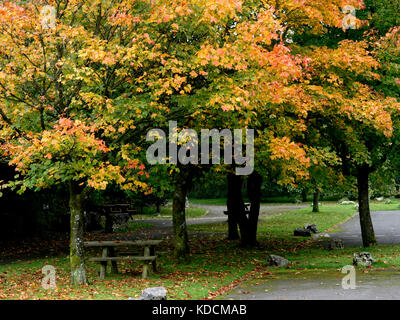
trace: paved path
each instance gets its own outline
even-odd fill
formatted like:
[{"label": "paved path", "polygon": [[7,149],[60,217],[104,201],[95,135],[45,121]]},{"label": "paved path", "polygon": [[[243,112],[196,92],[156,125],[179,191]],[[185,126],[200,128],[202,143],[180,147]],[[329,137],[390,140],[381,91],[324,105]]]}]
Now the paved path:
[{"label": "paved path", "polygon": [[[400,244],[400,211],[384,211],[380,212],[373,212],[371,215],[374,227],[376,237],[378,244]],[[358,213],[355,218],[350,220],[339,227],[342,232],[335,233],[331,234],[331,237],[342,239],[346,247],[347,246],[361,246],[362,244],[360,223]]]},{"label": "paved path", "polygon": [[341,285],[341,280],[344,275],[339,273],[317,274],[310,273],[305,276],[302,273],[301,278],[289,279],[266,280],[260,281],[256,285],[253,280],[235,288],[227,295],[220,297],[224,299],[245,300],[400,300],[400,272],[374,271],[374,274],[365,274],[361,272],[356,273],[356,289],[343,289]]},{"label": "paved path", "polygon": [[[356,275],[357,282],[354,290],[344,290],[341,285],[341,280],[344,274],[328,272],[323,274],[314,272],[311,272],[306,275],[302,273],[299,278],[283,279],[273,279],[258,281],[257,284],[252,281],[247,282],[237,287],[227,294],[222,297],[225,299],[256,300],[308,300],[345,300],[349,299],[358,300],[370,299],[375,300],[383,299],[392,300],[400,300],[400,272],[386,271],[376,271],[366,274],[358,271]],[[379,244],[400,244],[400,211],[386,211],[382,212],[374,212],[371,214],[374,226],[376,237]],[[338,227],[342,232],[332,233],[330,237],[341,238],[347,247],[360,247],[362,244],[360,224],[358,214],[354,218],[343,224]]]}]

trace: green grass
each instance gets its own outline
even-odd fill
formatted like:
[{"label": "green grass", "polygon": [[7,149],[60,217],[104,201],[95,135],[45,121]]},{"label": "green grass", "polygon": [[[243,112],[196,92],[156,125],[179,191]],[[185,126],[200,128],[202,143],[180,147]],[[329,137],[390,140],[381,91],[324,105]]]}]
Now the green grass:
[{"label": "green grass", "polygon": [[[320,213],[313,213],[311,207],[295,210],[288,213],[277,216],[263,217],[264,221],[260,222],[258,228],[258,234],[259,238],[267,237],[280,238],[288,238],[299,239],[296,237],[292,237],[293,230],[296,228],[302,227],[307,223],[316,223],[320,232],[322,232],[335,225],[348,219],[353,216],[356,212],[353,206],[341,206],[325,205],[320,207]],[[191,230],[207,232],[222,232],[226,231],[226,224],[223,223],[209,225],[205,224],[196,225],[192,225],[188,227]]]},{"label": "green grass", "polygon": [[387,211],[400,210],[400,201],[397,199],[393,199],[395,200],[391,200],[391,203],[387,204],[380,202],[375,201],[371,201],[370,207],[371,211]]},{"label": "green grass", "polygon": [[[267,197],[262,199],[262,203],[265,204],[271,205],[294,204],[296,198],[298,198],[299,197],[291,196],[277,196],[275,197]],[[217,198],[215,199],[189,199],[190,203],[200,204],[211,205],[226,205],[226,198]],[[248,199],[244,199],[245,202],[248,202]],[[307,202],[309,202],[313,201],[311,199],[307,199],[310,200]]]},{"label": "green grass", "polygon": [[[161,212],[159,216],[158,214],[157,216],[155,207],[144,207],[143,210],[143,214],[135,215],[134,218],[137,219],[159,218],[165,218],[172,217],[172,206],[164,206],[166,207],[161,207]],[[207,213],[207,210],[202,208],[194,207],[190,207],[186,208],[186,217],[189,218],[194,218],[202,216]]]},{"label": "green grass", "polygon": [[215,199],[189,199],[189,203],[197,204],[210,205],[226,205],[226,198],[217,198]]},{"label": "green grass", "polygon": [[[98,264],[87,262],[87,271],[90,285],[76,288],[69,285],[69,272],[68,257],[45,258],[19,262],[0,267],[0,299],[126,299],[130,297],[138,297],[143,289],[147,287],[163,286],[167,289],[169,299],[194,299],[205,298],[222,287],[226,286],[250,272],[260,263],[253,258],[254,251],[238,248],[236,244],[218,238],[212,237],[206,240],[196,240],[191,243],[192,247],[191,263],[183,265],[176,265],[173,259],[171,243],[167,243],[160,249],[168,252],[161,256],[158,262],[161,271],[150,275],[149,279],[141,280],[141,264],[137,263],[124,262],[118,263],[120,274],[116,275],[108,274],[105,280],[99,280],[97,276]],[[57,291],[41,289],[41,268],[46,265],[53,265],[57,271]],[[91,256],[100,254],[99,251],[90,250],[86,255]]]},{"label": "green grass", "polygon": [[[261,202],[261,204],[270,205],[294,205],[295,203],[295,197],[287,197],[284,196],[280,197],[275,197],[263,198]],[[189,202],[194,204],[213,205],[226,205],[226,198],[216,198],[214,199],[189,199]],[[320,202],[322,202],[323,203],[334,204],[338,203],[336,201],[326,200]],[[299,204],[311,204],[312,200],[308,199],[309,201]],[[245,202],[250,202],[246,199],[244,199]]]},{"label": "green grass", "polygon": [[292,196],[277,196],[273,197],[266,197],[262,198],[262,202],[264,203],[273,204],[284,204],[289,203],[293,204],[297,198],[298,200],[299,198],[300,197]]},{"label": "green grass", "polygon": [[[307,247],[309,248],[299,250],[294,253],[287,253],[285,257],[290,260],[291,260],[292,264],[291,268],[298,269],[313,269],[317,270],[322,269],[336,269],[341,268],[345,265],[352,265],[353,253],[364,251],[362,248],[349,247],[342,250],[329,251],[321,250],[318,246],[317,242]],[[367,250],[377,261],[373,264],[374,268],[400,268],[400,246],[396,245],[379,245],[377,246],[368,248]]]},{"label": "green grass", "polygon": [[[263,199],[262,204],[275,205],[282,205],[286,204],[293,205],[294,203],[294,198],[295,200],[294,196],[293,199],[286,197],[278,197],[274,198],[269,198]],[[215,199],[189,199],[189,202],[194,204],[213,205],[226,205],[226,198],[217,198]],[[244,199],[245,202],[249,202],[248,199]],[[276,200],[280,200],[281,201],[276,201]]]},{"label": "green grass", "polygon": [[115,232],[122,233],[136,231],[140,229],[144,229],[152,226],[152,224],[148,223],[133,221],[131,221],[128,226],[120,228]]},{"label": "green grass", "polygon": [[[173,244],[169,238],[160,245],[159,252],[166,252],[159,257],[160,271],[150,275],[149,279],[141,280],[141,264],[136,262],[125,262],[119,263],[120,274],[116,275],[108,274],[106,280],[99,280],[97,276],[98,265],[89,261],[87,266],[89,286],[76,288],[69,285],[69,275],[68,256],[63,256],[23,261],[0,266],[0,299],[125,299],[138,296],[145,287],[162,286],[166,287],[169,299],[199,299],[218,296],[242,280],[252,278],[268,278],[284,274],[287,277],[296,277],[311,271],[336,271],[345,265],[352,263],[352,253],[363,250],[359,248],[347,248],[343,250],[327,251],[318,247],[318,241],[293,236],[294,228],[301,227],[306,223],[316,223],[320,231],[325,231],[350,218],[356,213],[353,205],[323,205],[320,213],[312,213],[310,207],[293,211],[277,216],[263,217],[264,221],[260,222],[258,235],[259,247],[250,249],[242,248],[235,242],[225,240],[225,235],[213,235],[191,238],[191,262],[183,265],[177,265],[174,261],[172,252]],[[368,249],[377,261],[369,272],[375,269],[392,269],[400,266],[400,246],[376,246]],[[57,273],[57,291],[42,289],[40,285],[42,277],[41,268],[48,264],[55,266]],[[277,254],[287,258],[293,262],[287,269],[267,266],[268,254]],[[227,232],[225,223],[209,225],[190,225],[188,231],[201,231],[206,233]],[[398,204],[374,204],[374,210],[393,210]],[[99,251],[93,249],[87,252],[87,256],[100,255]]]},{"label": "green grass", "polygon": [[[397,199],[391,199],[391,204],[384,204],[383,202],[379,202],[375,200],[371,200],[371,209],[376,211],[383,210],[400,210],[400,201]],[[295,197],[281,196],[279,197],[268,197],[262,199],[262,204],[273,205],[294,204]],[[215,205],[226,205],[226,198],[217,198],[215,199],[189,199],[189,202],[194,204]],[[326,197],[319,202],[325,204],[329,204],[329,205],[338,203],[339,202],[331,197]],[[302,204],[311,204],[312,199],[308,198],[308,201]],[[342,205],[345,206],[353,206],[351,205]]]}]

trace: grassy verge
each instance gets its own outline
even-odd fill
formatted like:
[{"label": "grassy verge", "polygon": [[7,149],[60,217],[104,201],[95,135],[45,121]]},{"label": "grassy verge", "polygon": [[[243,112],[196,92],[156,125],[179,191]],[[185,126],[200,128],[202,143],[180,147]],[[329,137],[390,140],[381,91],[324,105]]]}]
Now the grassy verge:
[{"label": "grassy verge", "polygon": [[[317,247],[317,243],[306,238],[292,236],[294,228],[301,227],[306,223],[316,223],[320,231],[325,231],[353,216],[355,212],[354,206],[321,206],[321,213],[312,213],[309,207],[277,216],[266,217],[260,222],[258,238],[260,245],[253,249],[240,248],[236,242],[226,241],[224,235],[210,235],[203,237],[192,237],[191,242],[191,262],[185,265],[175,265],[172,253],[172,242],[166,239],[158,250],[164,252],[159,259],[160,271],[151,275],[147,280],[141,280],[141,265],[136,262],[125,262],[119,263],[120,274],[116,275],[108,274],[106,280],[99,280],[97,276],[98,265],[88,262],[87,267],[90,286],[76,288],[69,286],[69,275],[68,256],[21,261],[0,267],[0,299],[122,299],[139,296],[142,290],[147,287],[160,286],[166,287],[170,299],[200,299],[216,297],[244,279],[255,278],[267,278],[276,275],[298,276],[311,270],[336,270],[347,264],[351,264],[353,252],[360,250],[359,248],[348,248],[337,251],[327,251]],[[378,246],[367,250],[379,261],[373,267],[387,269],[398,267],[400,263],[400,250],[398,246]],[[41,286],[42,273],[41,268],[49,263],[57,269],[57,290],[44,290]],[[284,256],[293,262],[288,269],[280,269],[267,266],[267,258],[270,253]],[[226,224],[215,224],[211,225],[189,225],[189,231],[199,231],[212,234],[226,232]],[[87,252],[87,256],[96,256],[100,253],[92,250]],[[389,209],[392,205],[383,205]]]}]

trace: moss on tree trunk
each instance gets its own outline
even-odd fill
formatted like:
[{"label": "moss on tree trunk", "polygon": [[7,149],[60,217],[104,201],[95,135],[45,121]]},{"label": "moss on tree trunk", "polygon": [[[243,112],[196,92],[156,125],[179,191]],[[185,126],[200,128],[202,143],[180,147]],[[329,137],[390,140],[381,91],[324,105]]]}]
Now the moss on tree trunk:
[{"label": "moss on tree trunk", "polygon": [[85,263],[84,258],[84,250],[83,243],[84,225],[82,208],[83,194],[80,188],[76,186],[72,181],[69,188],[70,190],[70,198],[69,202],[70,212],[70,256],[71,278],[71,283],[74,285],[83,285],[87,283],[87,279]]}]

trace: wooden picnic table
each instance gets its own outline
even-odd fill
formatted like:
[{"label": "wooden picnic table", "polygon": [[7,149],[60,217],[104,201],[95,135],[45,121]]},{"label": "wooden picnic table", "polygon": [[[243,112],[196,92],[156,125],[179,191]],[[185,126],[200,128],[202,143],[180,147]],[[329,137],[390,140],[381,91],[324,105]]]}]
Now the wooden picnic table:
[{"label": "wooden picnic table", "polygon": [[[149,271],[149,264],[151,262],[154,272],[157,270],[155,249],[158,244],[162,242],[162,240],[148,240],[126,241],[114,240],[116,241],[88,241],[84,242],[84,247],[97,247],[102,249],[102,253],[101,257],[94,257],[87,259],[90,261],[100,262],[100,279],[105,279],[107,263],[111,261],[112,267],[112,272],[118,274],[117,261],[143,261],[144,263],[143,267],[142,278],[147,278]],[[143,247],[143,255],[134,255],[134,252],[121,252],[117,255],[114,249],[119,247]]]}]

